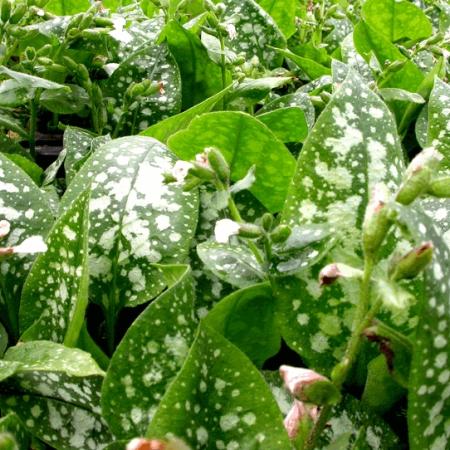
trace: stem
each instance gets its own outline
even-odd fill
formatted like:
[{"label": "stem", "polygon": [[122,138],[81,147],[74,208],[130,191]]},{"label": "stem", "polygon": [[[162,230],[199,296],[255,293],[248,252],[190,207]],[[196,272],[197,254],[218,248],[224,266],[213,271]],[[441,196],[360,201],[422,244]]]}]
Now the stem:
[{"label": "stem", "polygon": [[[223,36],[221,32],[219,34],[219,39],[221,51],[221,70],[222,86],[222,90],[226,88],[226,72],[225,63],[226,65],[225,56],[225,48]],[[222,97],[220,101],[220,109],[224,109],[224,98]]]},{"label": "stem", "polygon": [[[230,214],[233,220],[239,223],[243,223],[244,222],[234,201],[230,193],[228,200],[228,209],[229,207]],[[247,242],[250,249],[254,255],[257,260],[259,264],[263,265],[264,263],[264,259],[256,245],[250,240],[247,241]]]},{"label": "stem", "polygon": [[30,102],[30,114],[29,145],[30,153],[33,158],[37,157],[36,156],[36,142],[37,120],[38,106],[41,90],[37,89],[35,93],[34,97]]},{"label": "stem", "polygon": [[[370,309],[371,285],[371,277],[374,265],[373,259],[366,256],[365,261],[363,277],[361,281],[360,297],[352,327],[352,334],[348,342],[344,357],[342,361],[339,365],[340,370],[336,371],[336,375],[331,379],[337,388],[341,390],[356,359],[361,345],[361,336],[363,331],[371,322],[380,307],[381,302],[377,301]],[[305,445],[304,450],[313,450],[319,435],[323,431],[332,409],[332,405],[325,405],[322,410],[317,421],[314,425],[309,435]]]}]

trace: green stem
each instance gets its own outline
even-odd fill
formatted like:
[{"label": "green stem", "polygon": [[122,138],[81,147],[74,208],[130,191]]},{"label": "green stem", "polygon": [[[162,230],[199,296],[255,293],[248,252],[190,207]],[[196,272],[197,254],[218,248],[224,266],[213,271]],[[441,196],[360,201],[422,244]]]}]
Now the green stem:
[{"label": "green stem", "polygon": [[37,121],[38,107],[41,90],[37,89],[35,93],[34,97],[30,102],[30,114],[29,137],[29,147],[31,156],[35,159],[36,153],[36,141]]},{"label": "green stem", "polygon": [[[222,86],[222,90],[226,88],[226,73],[225,48],[224,41],[222,33],[220,31],[219,35],[219,39],[221,51],[221,68]],[[220,101],[220,109],[224,110],[224,98],[222,97]]]},{"label": "green stem", "polygon": [[[239,223],[243,223],[244,222],[234,201],[230,193],[228,200],[228,206],[231,216],[233,220]],[[259,263],[263,266],[265,261],[256,245],[248,238],[247,242],[250,249]]]},{"label": "green stem", "polygon": [[[360,296],[352,328],[352,334],[348,342],[343,361],[339,364],[339,368],[332,380],[338,389],[341,390],[356,359],[361,345],[361,337],[364,330],[372,321],[380,306],[379,300],[370,309],[371,285],[371,280],[374,264],[373,259],[366,257],[365,261],[363,277],[361,281]],[[322,410],[308,437],[304,450],[310,450],[314,449],[318,438],[325,426],[332,409],[332,405],[325,405]]]}]

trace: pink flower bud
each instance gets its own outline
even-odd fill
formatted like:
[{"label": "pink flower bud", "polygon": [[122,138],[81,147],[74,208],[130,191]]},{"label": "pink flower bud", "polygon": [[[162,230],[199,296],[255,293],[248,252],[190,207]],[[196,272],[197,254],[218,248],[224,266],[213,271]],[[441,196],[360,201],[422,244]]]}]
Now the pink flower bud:
[{"label": "pink flower bud", "polygon": [[352,267],[341,263],[333,263],[326,266],[320,271],[319,276],[319,280],[320,286],[324,286],[329,285],[335,282],[339,278],[361,278],[362,274],[362,271],[358,269]]},{"label": "pink flower bud", "polygon": [[328,379],[322,375],[312,370],[304,368],[299,368],[286,365],[282,365],[279,370],[280,374],[284,381],[287,388],[294,396],[299,397],[302,393],[305,387],[309,385],[318,381],[328,381]]},{"label": "pink flower bud", "polygon": [[299,431],[300,425],[303,420],[311,419],[315,422],[317,419],[319,410],[317,406],[307,406],[302,402],[298,400],[294,400],[294,403],[291,409],[286,416],[284,420],[284,425],[288,435],[290,439],[295,439]]},{"label": "pink flower bud", "polygon": [[167,448],[165,442],[158,440],[150,440],[143,438],[134,438],[126,445],[126,450],[164,450]]},{"label": "pink flower bud", "polygon": [[9,221],[5,220],[0,220],[0,239],[8,235],[10,231],[10,225]]}]

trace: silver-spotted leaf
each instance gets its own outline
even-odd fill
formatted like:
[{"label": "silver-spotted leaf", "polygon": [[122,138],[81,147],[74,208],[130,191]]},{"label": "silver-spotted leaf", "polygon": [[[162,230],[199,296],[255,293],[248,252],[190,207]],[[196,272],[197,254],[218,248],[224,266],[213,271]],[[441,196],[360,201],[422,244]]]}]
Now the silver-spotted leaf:
[{"label": "silver-spotted leaf", "polygon": [[157,268],[153,268],[153,263],[183,263],[186,257],[197,220],[198,199],[195,192],[183,192],[182,187],[164,182],[164,175],[172,169],[175,158],[165,146],[152,138],[133,136],[110,141],[97,150],[77,174],[65,193],[61,203],[62,209],[66,209],[85,187],[91,181],[89,256],[90,260],[90,298],[111,311],[126,305],[135,305],[149,300],[163,290],[164,282]]},{"label": "silver-spotted leaf", "polygon": [[182,439],[193,448],[267,448],[273,450],[286,450],[290,444],[282,423],[282,418],[270,391],[262,376],[243,353],[218,333],[205,325],[201,325],[195,340],[183,367],[163,398],[147,432],[149,437],[166,437],[169,433]]},{"label": "silver-spotted leaf", "polygon": [[88,273],[89,189],[78,197],[67,211],[59,218],[50,232],[47,239],[47,251],[37,257],[24,285],[20,304],[19,321],[22,332],[21,340],[50,340],[72,346],[76,344],[79,335],[88,301]]},{"label": "silver-spotted leaf", "polygon": [[[111,429],[117,436],[130,438],[144,434],[163,395],[182,365],[193,340],[197,324],[194,315],[194,287],[190,269],[186,266],[170,267],[160,267],[164,274],[177,278],[167,283],[171,286],[146,308],[128,330],[114,354],[107,372],[102,389],[102,406],[103,416]],[[169,269],[173,274],[168,274]]]},{"label": "silver-spotted leaf", "polygon": [[177,133],[169,139],[168,144],[171,150],[181,158],[187,160],[194,159],[196,154],[203,152],[206,147],[215,146],[222,152],[225,158],[231,165],[231,180],[237,181],[243,178],[254,164],[256,179],[249,191],[270,211],[279,211],[283,206],[288,186],[295,167],[295,161],[287,149],[273,134],[266,126],[248,114],[237,112],[228,111],[226,112],[216,112],[204,114],[192,120],[188,128]]},{"label": "silver-spotted leaf", "polygon": [[0,433],[10,433],[14,438],[19,447],[18,450],[25,449],[29,449],[30,436],[28,432],[20,420],[17,415],[12,412],[0,418]]},{"label": "silver-spotted leaf", "polygon": [[[386,105],[381,100],[354,71],[350,71],[345,81],[335,93],[308,136],[298,160],[297,171],[293,179],[283,213],[283,220],[290,225],[327,224],[331,233],[335,233],[342,243],[330,253],[329,262],[336,261],[359,264],[356,254],[359,244],[359,232],[369,193],[378,182],[385,182],[393,191],[399,183],[403,167],[403,158],[394,120]],[[298,351],[307,362],[317,369],[327,371],[342,355],[343,347],[349,334],[354,309],[353,304],[357,299],[357,284],[351,281],[321,289],[318,284],[318,272],[327,262],[320,262],[297,277],[283,278],[275,282],[278,310],[283,336],[291,347]]]},{"label": "silver-spotted leaf", "polygon": [[270,47],[285,47],[286,43],[284,36],[270,15],[253,0],[224,0],[225,10],[222,16],[222,22],[234,25],[236,32],[236,37],[232,36],[225,39],[226,45],[228,47],[238,54],[242,52],[248,60],[256,56],[258,59],[259,63],[271,68],[278,67],[282,59],[276,50]]},{"label": "silver-spotted leaf", "polygon": [[[45,238],[53,222],[53,215],[45,196],[27,175],[4,155],[0,154],[0,220],[8,220],[11,225],[11,231],[1,244],[6,247],[16,245],[33,236],[38,236]],[[1,272],[0,297],[0,307],[3,323],[13,337],[18,337],[18,314],[19,304],[17,300],[20,296],[22,285],[34,259],[34,255],[17,254],[3,259],[0,263]]]},{"label": "silver-spotted leaf", "polygon": [[254,254],[245,246],[224,244],[213,242],[205,242],[197,246],[197,252],[205,267],[222,280],[230,284],[239,288],[246,287],[264,280],[265,277],[264,270],[258,262]]}]

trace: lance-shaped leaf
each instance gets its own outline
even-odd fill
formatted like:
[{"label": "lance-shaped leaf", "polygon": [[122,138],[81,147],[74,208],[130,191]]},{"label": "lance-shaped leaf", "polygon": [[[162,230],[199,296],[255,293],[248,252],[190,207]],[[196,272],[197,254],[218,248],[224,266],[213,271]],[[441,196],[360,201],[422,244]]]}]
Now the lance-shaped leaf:
[{"label": "lance-shaped leaf", "polygon": [[[351,265],[358,264],[358,259],[354,253],[358,249],[361,224],[369,193],[377,182],[385,182],[393,191],[399,183],[403,167],[401,149],[392,115],[380,98],[370,90],[360,76],[351,70],[346,80],[336,92],[310,132],[298,160],[297,171],[293,179],[283,213],[283,221],[292,226],[302,226],[318,223],[327,224],[331,233],[336,233],[343,242],[330,253],[329,262],[340,261]],[[315,369],[328,371],[340,357],[351,327],[351,319],[356,298],[355,282],[350,280],[320,290],[318,283],[318,272],[327,262],[321,262],[305,272],[298,278],[283,278],[275,282],[282,333],[288,344],[299,352]]]},{"label": "lance-shaped leaf", "polygon": [[289,440],[282,424],[280,413],[268,387],[260,374],[243,353],[218,333],[205,325],[201,325],[197,336],[181,371],[166,393],[150,425],[147,435],[151,437],[164,437],[170,434],[181,438],[193,448],[265,448],[285,450],[289,447]]},{"label": "lance-shaped leaf", "polygon": [[276,49],[278,52],[296,64],[307,79],[314,80],[322,76],[331,74],[330,68],[323,65],[319,63],[312,59],[306,57],[300,56],[287,49]]},{"label": "lance-shaped leaf", "polygon": [[151,267],[155,263],[181,263],[185,260],[196,225],[198,202],[196,192],[183,192],[182,187],[164,182],[164,174],[170,171],[176,159],[165,146],[152,138],[134,136],[110,141],[97,150],[76,175],[61,202],[62,209],[68,208],[71,202],[84,190],[87,183],[91,182],[90,221],[91,225],[89,242],[90,272],[91,283],[90,294],[92,300],[103,305],[109,310],[116,310],[124,305],[135,305],[151,299],[163,289],[164,283],[158,269]]},{"label": "lance-shaped leaf", "polygon": [[[14,246],[33,236],[39,236],[45,238],[53,222],[53,216],[44,194],[39,189],[36,185],[27,175],[5,156],[0,154],[0,220],[7,219],[11,224],[11,231],[2,241],[2,247]],[[31,266],[34,255],[17,254],[3,259],[0,263],[1,272],[0,297],[0,308],[3,323],[13,337],[18,337],[18,314],[19,304],[18,300],[24,280]]]},{"label": "lance-shaped leaf", "polygon": [[444,155],[444,159],[440,166],[443,168],[450,169],[450,127],[449,123],[450,101],[450,87],[448,84],[436,77],[433,89],[431,92],[428,107],[428,123],[427,138],[428,144],[433,146]]},{"label": "lance-shaped leaf", "polygon": [[[357,400],[350,396],[346,396],[341,403],[333,407],[330,418],[327,422],[327,426],[321,435],[315,448],[320,449],[342,449],[346,448],[359,449],[373,449],[394,450],[398,449],[400,444],[398,438],[386,423]],[[342,438],[346,434],[346,446],[341,442],[340,446],[331,447],[331,444],[339,442],[338,439]],[[352,443],[351,447],[347,446]]]},{"label": "lance-shaped leaf", "polygon": [[222,16],[222,22],[232,24],[236,30],[236,36],[228,36],[225,40],[226,46],[238,54],[242,52],[248,60],[257,55],[260,63],[268,67],[278,67],[282,59],[272,47],[285,47],[286,43],[285,39],[272,17],[253,0],[227,0],[223,2],[225,5],[225,10]]},{"label": "lance-shaped leaf", "polygon": [[[179,112],[181,107],[181,81],[178,67],[166,44],[155,45],[151,43],[143,46],[123,60],[104,84],[104,95],[110,99],[113,111],[112,116],[113,125],[120,122],[120,129],[122,133],[126,131],[137,132],[144,130],[154,123]],[[127,112],[123,111],[124,96],[131,82],[141,82],[146,79],[161,85],[161,90],[149,96],[140,96],[135,100],[131,109]]]},{"label": "lance-shaped leaf", "polygon": [[213,146],[219,149],[231,166],[231,179],[236,182],[244,177],[254,164],[256,179],[249,191],[268,209],[273,212],[278,211],[282,208],[290,179],[294,171],[295,161],[288,150],[273,134],[268,128],[256,119],[245,113],[228,111],[208,113],[193,120],[187,129],[181,131],[172,136],[168,142],[169,147],[181,158],[187,160],[194,159],[196,154],[201,153],[207,147]]},{"label": "lance-shaped leaf", "polygon": [[182,365],[192,342],[197,324],[194,315],[194,289],[191,271],[187,266],[167,266],[161,268],[162,273],[174,280],[167,280],[170,287],[145,309],[128,330],[112,358],[102,389],[102,406],[103,416],[114,433],[119,437],[128,438],[144,435],[160,400]]},{"label": "lance-shaped leaf", "polygon": [[432,24],[424,12],[417,6],[411,2],[404,0],[367,0],[364,4],[362,10],[362,15],[366,23],[391,42],[396,42],[402,39],[418,40],[429,37],[432,32]]},{"label": "lance-shaped leaf", "polygon": [[411,449],[416,450],[426,447],[431,448],[445,448],[448,438],[448,433],[446,423],[450,413],[450,371],[448,365],[448,357],[450,353],[450,341],[448,331],[450,324],[450,272],[448,262],[450,258],[450,250],[434,226],[420,209],[410,210],[406,208],[400,208],[400,219],[409,229],[414,239],[419,243],[426,241],[433,241],[433,261],[426,270],[425,285],[425,294],[421,299],[421,307],[416,334],[413,340],[414,348],[409,381],[408,412],[409,438]]},{"label": "lance-shaped leaf", "polygon": [[58,220],[50,232],[47,241],[48,248],[46,252],[38,256],[25,283],[22,293],[19,316],[20,327],[23,332],[21,340],[50,340],[72,346],[76,344],[81,327],[83,323],[85,310],[88,302],[88,268],[89,190],[80,195],[72,205]]},{"label": "lance-shaped leaf", "polygon": [[153,137],[161,142],[166,143],[169,137],[179,131],[188,127],[191,121],[197,116],[211,111],[215,106],[233,87],[233,85],[231,85],[216,94],[180,113],[165,119],[153,125],[140,133],[141,135]]},{"label": "lance-shaped leaf", "polygon": [[67,91],[71,91],[69,87],[51,81],[44,78],[38,77],[21,72],[14,71],[4,66],[0,66],[0,73],[4,74],[15,80],[20,83],[20,85],[27,89],[35,89],[39,88],[44,89],[62,89]]},{"label": "lance-shaped leaf", "polygon": [[261,367],[266,360],[277,353],[281,344],[281,339],[275,317],[275,303],[270,286],[266,283],[260,283],[234,292],[223,299],[210,311],[203,322],[213,328],[248,356],[256,366]]},{"label": "lance-shaped leaf", "polygon": [[176,60],[181,73],[182,93],[182,106],[183,110],[191,107],[222,90],[225,87],[222,83],[222,72],[220,66],[210,59],[207,52],[198,36],[187,30],[174,20],[170,20],[164,29],[164,36],[171,52]]},{"label": "lance-shaped leaf", "polygon": [[[3,380],[1,386],[3,394],[0,398],[1,411],[13,411],[25,425],[28,431],[56,449],[99,449],[112,440],[112,436],[100,415],[100,389],[104,374],[89,354],[77,349],[70,349],[62,345],[46,341],[34,341],[13,346],[6,352],[0,372],[0,376]],[[4,373],[9,368],[8,378],[4,379]]]},{"label": "lance-shaped leaf", "polygon": [[265,277],[264,271],[254,255],[246,246],[224,244],[213,242],[206,242],[197,246],[197,252],[206,269],[210,270],[218,277],[231,285],[243,288],[262,281]]}]

